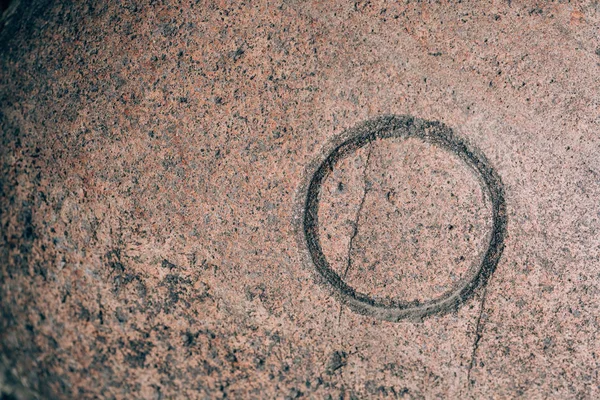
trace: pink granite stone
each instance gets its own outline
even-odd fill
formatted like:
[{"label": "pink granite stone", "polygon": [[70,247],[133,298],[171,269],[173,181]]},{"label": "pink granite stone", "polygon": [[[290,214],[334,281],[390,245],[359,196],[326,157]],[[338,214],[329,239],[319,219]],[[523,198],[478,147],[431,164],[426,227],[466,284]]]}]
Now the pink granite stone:
[{"label": "pink granite stone", "polygon": [[[92,399],[251,398],[521,398],[592,399],[600,397],[600,300],[600,8],[596,1],[554,2],[498,1],[443,3],[360,1],[198,2],[56,2],[20,0],[9,7],[0,21],[0,371],[1,398]],[[384,115],[407,115],[444,124],[472,149],[483,155],[503,183],[507,223],[501,258],[489,280],[452,311],[393,322],[353,311],[319,273],[309,257],[301,228],[308,183],[317,163],[348,130]],[[425,301],[448,291],[480,262],[490,239],[492,206],[477,175],[453,154],[419,139],[376,139],[341,160],[321,186],[318,232],[326,259],[347,284],[381,301]]]}]

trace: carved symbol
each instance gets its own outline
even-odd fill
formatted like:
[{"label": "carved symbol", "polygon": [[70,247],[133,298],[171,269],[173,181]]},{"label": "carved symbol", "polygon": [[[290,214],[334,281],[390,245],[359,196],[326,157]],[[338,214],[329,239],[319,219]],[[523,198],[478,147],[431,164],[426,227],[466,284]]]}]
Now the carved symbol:
[{"label": "carved symbol", "polygon": [[[304,205],[302,224],[303,234],[308,251],[317,271],[334,290],[337,296],[355,312],[394,322],[406,318],[419,319],[435,313],[443,313],[457,308],[469,298],[479,286],[485,285],[497,266],[503,250],[507,223],[506,208],[502,182],[483,155],[468,148],[465,143],[454,135],[451,129],[438,122],[426,121],[407,116],[386,116],[362,124],[346,133],[346,139],[331,151],[317,167],[308,185]],[[379,301],[350,287],[331,267],[323,252],[318,233],[319,227],[318,214],[321,188],[324,182],[340,160],[373,141],[387,138],[417,138],[453,153],[463,161],[478,178],[491,203],[492,215],[492,230],[489,237],[489,244],[481,263],[473,268],[449,291],[436,298],[424,301],[402,302],[391,300]]]}]

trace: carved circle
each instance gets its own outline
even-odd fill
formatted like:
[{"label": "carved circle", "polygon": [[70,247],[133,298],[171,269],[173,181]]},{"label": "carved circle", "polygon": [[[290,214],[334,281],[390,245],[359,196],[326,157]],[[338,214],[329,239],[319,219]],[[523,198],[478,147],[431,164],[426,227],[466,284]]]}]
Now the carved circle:
[{"label": "carved circle", "polygon": [[[318,163],[308,185],[304,204],[302,224],[304,240],[313,263],[317,271],[334,291],[338,298],[356,312],[385,320],[396,321],[407,318],[418,319],[437,313],[443,313],[457,308],[475,293],[477,288],[486,284],[493,273],[500,259],[503,249],[507,223],[506,209],[502,181],[483,155],[470,148],[447,127],[439,122],[422,120],[407,116],[387,116],[368,121],[346,132],[342,141]],[[375,140],[388,138],[416,138],[439,147],[456,155],[464,162],[478,179],[491,204],[492,214],[492,227],[489,237],[489,244],[484,253],[481,263],[470,269],[464,277],[451,289],[438,297],[425,301],[401,302],[388,299],[384,300],[377,300],[352,288],[332,269],[323,252],[318,234],[319,226],[318,216],[321,187],[338,162],[360,148]]]}]

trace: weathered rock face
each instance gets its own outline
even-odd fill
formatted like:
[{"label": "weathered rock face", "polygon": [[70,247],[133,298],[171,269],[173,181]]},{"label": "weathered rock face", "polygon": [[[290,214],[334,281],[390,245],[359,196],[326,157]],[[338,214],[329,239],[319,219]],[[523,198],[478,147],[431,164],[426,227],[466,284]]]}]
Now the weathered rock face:
[{"label": "weathered rock face", "polygon": [[[0,35],[0,169],[0,347],[9,380],[22,382],[20,393],[31,391],[47,398],[325,398],[406,397],[411,398],[598,397],[599,317],[600,75],[600,8],[596,3],[521,5],[512,2],[445,5],[362,2],[211,3],[183,4],[167,1],[153,4],[104,2],[19,4]],[[383,115],[408,115],[442,123],[471,148],[478,150],[502,180],[507,223],[502,256],[491,278],[452,312],[392,322],[352,311],[318,272],[307,254],[301,224],[306,184],[316,164],[346,130]],[[493,210],[477,175],[452,154],[418,139],[372,141],[341,160],[322,185],[318,216],[321,245],[332,270],[351,287],[380,301],[425,302],[448,291],[478,262],[489,244]]]}]

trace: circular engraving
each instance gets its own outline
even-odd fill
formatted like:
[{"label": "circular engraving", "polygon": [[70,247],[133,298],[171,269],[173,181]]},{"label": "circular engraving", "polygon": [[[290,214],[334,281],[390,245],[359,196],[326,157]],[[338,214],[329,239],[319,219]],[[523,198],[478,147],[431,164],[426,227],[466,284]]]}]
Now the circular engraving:
[{"label": "circular engraving", "polygon": [[[477,287],[485,285],[495,269],[501,256],[506,229],[506,210],[501,179],[491,167],[483,155],[467,147],[465,143],[454,135],[451,129],[438,122],[432,122],[405,116],[386,116],[365,123],[344,133],[342,141],[317,164],[307,188],[302,219],[304,240],[313,263],[319,273],[332,288],[341,301],[357,312],[385,320],[396,321],[405,318],[419,319],[431,314],[446,312],[457,308],[472,295]],[[323,185],[340,161],[377,140],[394,138],[408,139],[414,138],[456,155],[479,182],[491,209],[491,230],[480,262],[475,264],[448,290],[439,296],[428,300],[400,301],[388,298],[382,299],[361,292],[350,286],[345,279],[347,270],[341,274],[336,273],[324,253],[319,235],[319,207]],[[356,221],[353,237],[357,235],[358,221]],[[365,199],[363,195],[359,212]]]}]

